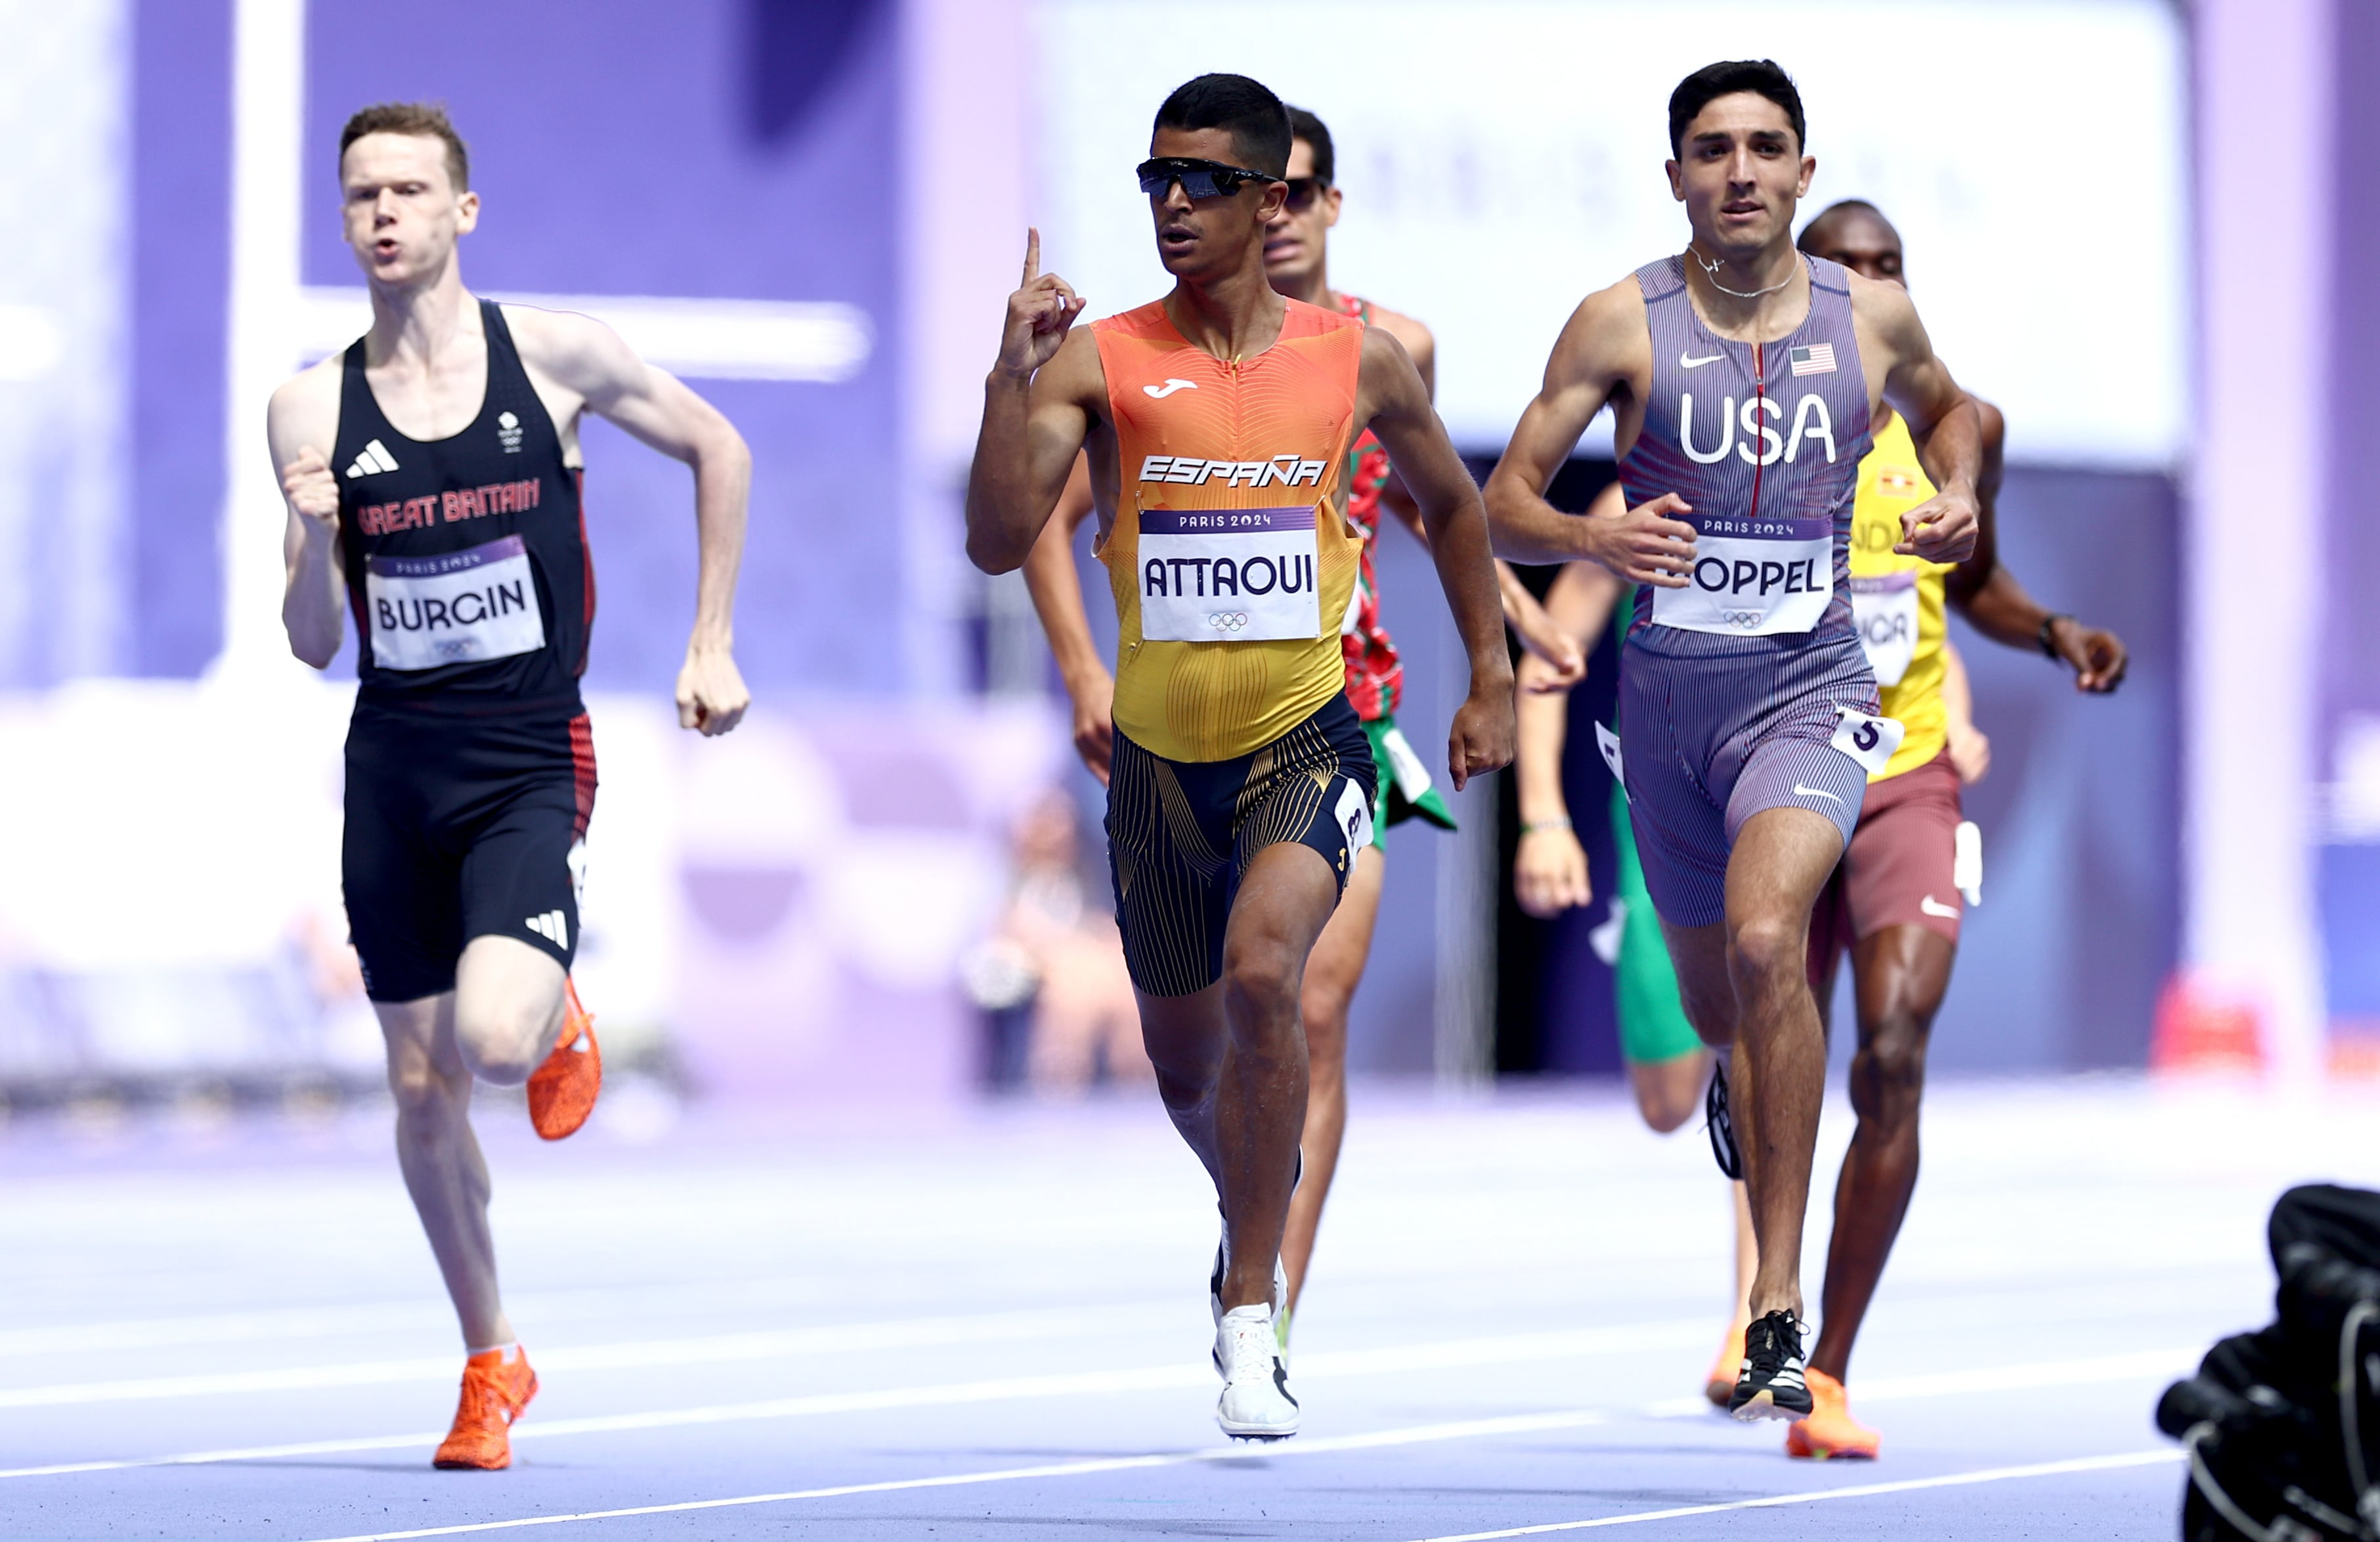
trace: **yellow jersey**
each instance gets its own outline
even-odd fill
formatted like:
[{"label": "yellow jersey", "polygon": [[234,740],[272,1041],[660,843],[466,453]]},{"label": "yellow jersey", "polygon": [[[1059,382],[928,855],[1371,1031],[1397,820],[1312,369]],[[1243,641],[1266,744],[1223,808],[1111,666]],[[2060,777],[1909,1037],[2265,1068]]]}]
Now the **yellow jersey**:
[{"label": "yellow jersey", "polygon": [[1348,458],[1364,334],[1362,320],[1292,300],[1278,341],[1251,358],[1221,361],[1182,337],[1159,301],[1094,324],[1119,451],[1120,486],[1113,523],[1097,550],[1109,573],[1121,625],[1112,714],[1117,730],[1153,753],[1176,761],[1216,761],[1250,754],[1283,736],[1344,687],[1341,631],[1356,579],[1362,543],[1343,519],[1342,469]]},{"label": "yellow jersey", "polygon": [[1900,721],[1905,731],[1901,744],[1881,772],[1871,774],[1871,783],[1889,779],[1936,758],[1947,744],[1947,709],[1941,694],[1947,668],[1943,654],[1946,623],[1943,576],[1954,566],[1893,552],[1903,538],[1900,515],[1933,497],[1937,491],[1922,467],[1905,420],[1897,413],[1873,435],[1873,447],[1860,466],[1853,512],[1850,561],[1852,601],[1860,637],[1878,682],[1882,715]]}]

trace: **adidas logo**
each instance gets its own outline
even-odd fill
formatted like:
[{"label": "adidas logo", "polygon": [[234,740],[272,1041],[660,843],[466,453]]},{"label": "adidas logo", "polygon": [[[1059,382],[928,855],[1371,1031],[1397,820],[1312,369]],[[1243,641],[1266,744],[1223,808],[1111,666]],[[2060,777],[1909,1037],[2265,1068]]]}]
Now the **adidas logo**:
[{"label": "adidas logo", "polygon": [[524,923],[528,929],[546,938],[561,948],[568,949],[567,927],[564,910],[556,909],[536,916],[527,917]]},{"label": "adidas logo", "polygon": [[348,479],[357,479],[369,475],[396,471],[398,464],[382,443],[375,438],[368,443],[345,473]]}]

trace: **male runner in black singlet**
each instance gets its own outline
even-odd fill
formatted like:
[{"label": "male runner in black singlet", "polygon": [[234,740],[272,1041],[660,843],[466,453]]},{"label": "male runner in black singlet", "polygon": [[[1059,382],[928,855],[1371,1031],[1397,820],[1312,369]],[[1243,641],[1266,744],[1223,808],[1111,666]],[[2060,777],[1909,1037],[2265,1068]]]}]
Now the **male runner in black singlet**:
[{"label": "male runner in black singlet", "polygon": [[[1670,99],[1670,187],[1691,226],[1686,252],[1654,262],[1582,302],[1556,344],[1545,379],[1486,489],[1500,554],[1524,562],[1593,558],[1648,590],[1629,634],[1621,662],[1621,769],[1649,892],[1662,923],[1690,1021],[1707,1044],[1732,1049],[1730,1069],[1759,1253],[1745,1357],[1730,1403],[1739,1418],[1807,1415],[1800,1245],[1826,1068],[1824,1041],[1803,961],[1812,907],[1854,828],[1867,779],[1899,744],[1852,624],[1847,557],[1853,492],[1876,407],[1887,399],[1908,422],[1920,461],[1941,492],[1901,515],[1902,552],[1939,563],[1962,561],[1974,547],[1982,441],[1977,410],[1937,358],[1906,293],[1794,250],[1791,218],[1814,175],[1799,92],[1782,69],[1767,60],[1716,63],[1683,79]],[[1633,508],[1616,518],[1578,518],[1555,512],[1542,492],[1605,404],[1614,406],[1621,478]]]},{"label": "male runner in black singlet", "polygon": [[580,512],[579,414],[591,409],[694,469],[700,563],[697,619],[676,690],[682,725],[712,735],[734,728],[749,699],[731,654],[732,604],[745,525],[750,456],[727,419],[591,318],[475,300],[459,279],[455,244],[478,221],[464,143],[437,107],[388,103],[357,113],[341,134],[344,232],[369,282],[374,322],[364,338],[279,387],[268,409],[269,440],[289,508],[284,620],[295,654],[321,669],[340,650],[345,609],[358,616],[359,688],[347,744],[343,881],[352,936],[386,1041],[402,1171],[456,1309],[468,1354],[455,1427],[434,1459],[439,1467],[506,1467],[509,1428],[538,1386],[501,1304],[487,1215],[490,1179],[468,1117],[473,1078],[530,1087],[539,1133],[555,1138],[583,1121],[600,1075],[589,1026],[565,1005],[579,923],[575,882],[597,778],[579,689],[595,597]]}]

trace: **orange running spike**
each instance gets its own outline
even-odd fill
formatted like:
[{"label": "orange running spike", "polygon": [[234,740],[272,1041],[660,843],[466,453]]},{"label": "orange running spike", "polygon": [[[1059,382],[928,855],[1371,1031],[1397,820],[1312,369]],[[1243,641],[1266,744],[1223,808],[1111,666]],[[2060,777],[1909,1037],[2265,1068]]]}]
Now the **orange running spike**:
[{"label": "orange running spike", "polygon": [[565,1018],[553,1050],[528,1080],[526,1092],[533,1127],[546,1140],[559,1140],[575,1133],[585,1123],[597,1101],[601,1083],[601,1062],[591,1016],[579,1002],[573,982],[565,978]]},{"label": "orange running spike", "polygon": [[1745,1327],[1740,1324],[1730,1328],[1706,1377],[1705,1393],[1707,1400],[1719,1410],[1728,1411],[1745,1354]]},{"label": "orange running spike", "polygon": [[538,1380],[524,1354],[516,1347],[513,1362],[504,1364],[503,1350],[491,1350],[468,1356],[463,1375],[458,1407],[450,1433],[435,1452],[433,1466],[442,1469],[501,1470],[510,1466],[509,1427],[519,1418],[538,1390]]},{"label": "orange running spike", "polygon": [[1814,1403],[1811,1415],[1791,1425],[1786,1439],[1786,1453],[1794,1458],[1824,1460],[1833,1458],[1873,1460],[1879,1455],[1881,1434],[1858,1423],[1849,1415],[1845,1385],[1828,1375],[1811,1366],[1804,1375]]}]

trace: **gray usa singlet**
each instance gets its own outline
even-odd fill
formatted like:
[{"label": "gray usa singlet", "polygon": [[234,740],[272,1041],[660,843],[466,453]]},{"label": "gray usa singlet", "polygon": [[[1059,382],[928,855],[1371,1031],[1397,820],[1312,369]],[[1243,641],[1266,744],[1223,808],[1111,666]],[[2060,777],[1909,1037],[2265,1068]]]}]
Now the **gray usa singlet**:
[{"label": "gray usa singlet", "polygon": [[1812,285],[1809,313],[1792,334],[1776,343],[1750,344],[1718,338],[1705,326],[1691,301],[1681,257],[1670,256],[1637,270],[1655,359],[1641,432],[1618,466],[1630,507],[1674,492],[1693,507],[1682,519],[1697,527],[1696,554],[1689,587],[1642,590],[1630,641],[1682,657],[1731,655],[1852,636],[1849,589],[1849,540],[1859,465],[1870,447],[1868,395],[1854,333],[1846,271],[1838,263],[1805,256]]}]

